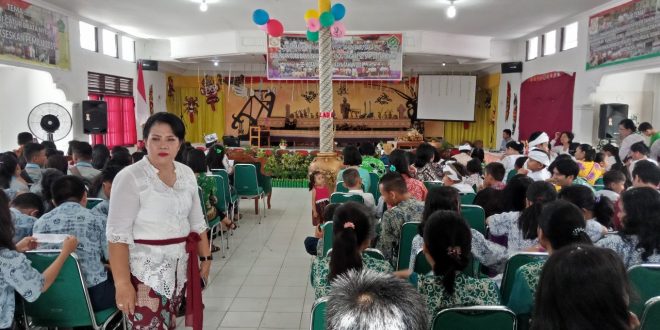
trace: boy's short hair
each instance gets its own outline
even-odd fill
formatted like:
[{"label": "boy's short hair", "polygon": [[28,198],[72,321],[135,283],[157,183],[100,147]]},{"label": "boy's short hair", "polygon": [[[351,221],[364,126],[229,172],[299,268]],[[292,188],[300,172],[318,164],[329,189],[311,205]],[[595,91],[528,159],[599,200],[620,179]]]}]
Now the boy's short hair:
[{"label": "boy's short hair", "polygon": [[360,180],[359,171],[356,169],[352,168],[348,168],[342,173],[342,177],[344,184],[348,187],[353,187],[357,185],[359,178]]},{"label": "boy's short hair", "polygon": [[499,181],[503,181],[505,174],[506,171],[504,165],[498,162],[494,162],[487,164],[485,168],[485,173],[490,174],[495,180]]},{"label": "boy's short hair", "polygon": [[66,175],[59,178],[54,181],[51,187],[52,198],[55,204],[59,205],[66,202],[74,202],[79,203],[83,198],[86,192],[86,188],[82,179],[76,176],[70,175]]},{"label": "boy's short hair", "polygon": [[621,182],[626,182],[626,178],[622,171],[616,170],[611,170],[606,172],[603,176],[603,183],[605,187],[607,187],[612,184],[614,183]]},{"label": "boy's short hair", "polygon": [[44,212],[44,204],[42,199],[37,195],[33,193],[22,193],[12,200],[10,205],[13,207],[28,209],[36,209],[37,213],[34,217],[40,217]]},{"label": "boy's short hair", "polygon": [[648,184],[652,184],[656,186],[660,185],[660,168],[655,164],[647,160],[641,160],[636,162],[632,173],[633,178],[638,177],[643,183]]}]

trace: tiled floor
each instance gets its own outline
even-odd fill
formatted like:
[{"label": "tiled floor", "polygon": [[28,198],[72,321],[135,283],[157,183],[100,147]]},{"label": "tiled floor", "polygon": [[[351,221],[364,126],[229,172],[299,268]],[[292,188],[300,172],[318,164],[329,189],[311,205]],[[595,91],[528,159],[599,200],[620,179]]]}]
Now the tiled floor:
[{"label": "tiled floor", "polygon": [[[204,329],[309,329],[310,313],[314,298],[314,292],[309,283],[309,274],[311,258],[305,251],[303,243],[304,238],[313,234],[313,227],[311,223],[311,194],[305,189],[282,189],[274,188],[271,202],[272,209],[268,210],[262,224],[258,224],[258,218],[254,213],[254,201],[243,200],[240,207],[244,217],[240,222],[240,227],[231,238],[230,247],[226,254],[226,258],[221,258],[219,252],[215,254],[209,286],[204,292]],[[179,329],[184,329],[183,319],[178,319]]]}]

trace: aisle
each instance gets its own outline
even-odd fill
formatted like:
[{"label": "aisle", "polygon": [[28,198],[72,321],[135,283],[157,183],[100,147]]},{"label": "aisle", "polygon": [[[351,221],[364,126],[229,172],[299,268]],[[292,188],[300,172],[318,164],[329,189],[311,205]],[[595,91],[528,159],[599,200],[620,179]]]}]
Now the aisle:
[{"label": "aisle", "polygon": [[[312,234],[310,196],[308,189],[288,189],[274,188],[271,204],[273,209],[267,211],[267,216],[260,226],[254,211],[254,201],[242,200],[241,211],[244,217],[239,228],[232,238],[227,258],[221,259],[219,252],[215,254],[209,286],[204,292],[205,313],[204,329],[309,329],[310,310],[313,303],[313,290],[309,284],[309,273],[311,257],[304,251],[303,238]],[[181,317],[178,321],[179,329],[184,329]]]}]

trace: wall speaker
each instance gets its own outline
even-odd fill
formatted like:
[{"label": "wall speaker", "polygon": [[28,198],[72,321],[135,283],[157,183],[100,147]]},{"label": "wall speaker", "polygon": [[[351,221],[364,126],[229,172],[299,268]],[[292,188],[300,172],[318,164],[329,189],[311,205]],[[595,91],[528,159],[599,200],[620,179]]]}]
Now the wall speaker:
[{"label": "wall speaker", "polygon": [[626,104],[618,104],[615,103],[611,104],[601,104],[600,109],[598,135],[599,139],[614,139],[619,138],[618,125],[621,120],[628,118],[628,110],[629,106]]},{"label": "wall speaker", "polygon": [[507,62],[501,64],[501,68],[502,74],[511,73],[521,73],[523,70],[523,63],[521,62]]},{"label": "wall speaker", "polygon": [[158,61],[152,60],[141,60],[142,62],[142,67],[143,71],[158,71]]},{"label": "wall speaker", "polygon": [[223,136],[223,145],[227,147],[240,147],[240,140],[238,137],[232,136]]},{"label": "wall speaker", "polygon": [[85,134],[103,134],[107,133],[107,103],[104,101],[98,101],[86,100],[82,102],[83,125],[83,129]]}]

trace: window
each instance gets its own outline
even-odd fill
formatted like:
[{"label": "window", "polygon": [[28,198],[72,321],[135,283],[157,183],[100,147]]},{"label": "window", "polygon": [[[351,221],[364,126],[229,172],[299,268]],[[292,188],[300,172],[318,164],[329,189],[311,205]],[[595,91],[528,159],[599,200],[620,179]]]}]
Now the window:
[{"label": "window", "polygon": [[81,48],[95,52],[99,51],[98,50],[97,33],[97,28],[90,24],[81,21],[79,22],[80,38],[80,44]]},{"label": "window", "polygon": [[562,34],[561,51],[562,51],[574,48],[578,46],[578,22],[573,23],[565,26],[562,30]]},{"label": "window", "polygon": [[107,134],[92,134],[92,140],[93,144],[105,143],[108,147],[131,145],[135,144],[137,140],[135,117],[135,104],[133,96],[133,79],[129,78],[98,73],[92,72],[88,72],[88,95],[90,100],[102,100],[106,102],[107,108]]},{"label": "window", "polygon": [[556,30],[555,30],[548,32],[543,35],[543,56],[545,56],[552,55],[556,53]]},{"label": "window", "polygon": [[135,41],[131,38],[124,36],[121,37],[122,43],[122,59],[128,61],[134,62],[135,60]]},{"label": "window", "polygon": [[539,43],[539,37],[534,37],[527,40],[527,60],[529,61],[537,58],[538,57]]},{"label": "window", "polygon": [[117,44],[117,34],[114,32],[104,29],[103,30],[102,38],[103,42],[103,54],[114,57],[118,57]]}]

